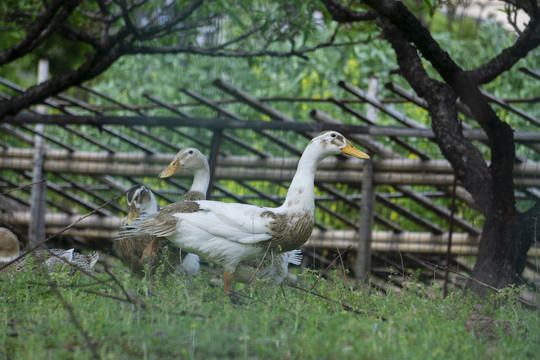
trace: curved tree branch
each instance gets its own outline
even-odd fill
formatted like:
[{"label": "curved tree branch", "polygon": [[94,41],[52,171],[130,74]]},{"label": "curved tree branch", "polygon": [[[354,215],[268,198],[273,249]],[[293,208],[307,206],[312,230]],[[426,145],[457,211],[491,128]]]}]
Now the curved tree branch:
[{"label": "curved tree branch", "polygon": [[469,75],[458,66],[451,58],[448,53],[441,49],[429,32],[402,3],[391,0],[365,0],[365,3],[378,12],[380,16],[388,18],[400,31],[408,42],[413,43],[427,60],[431,63],[445,81],[471,110],[476,120],[487,134],[491,153],[492,190],[494,206],[501,221],[510,222],[515,217],[515,201],[513,189],[513,163],[515,156],[515,152],[512,129],[508,124],[500,120],[487,101],[482,95],[478,86]]},{"label": "curved tree branch", "polygon": [[384,32],[384,36],[390,43],[396,54],[401,74],[409,83],[416,92],[428,102],[428,110],[432,119],[432,127],[437,143],[446,159],[452,164],[457,177],[472,196],[485,214],[492,201],[491,190],[491,178],[488,167],[480,151],[468,140],[464,137],[458,119],[455,93],[450,86],[430,78],[423,66],[417,51],[403,36],[399,30],[387,19],[383,18],[379,21]]},{"label": "curved tree branch", "polygon": [[40,102],[47,98],[65,90],[69,87],[90,79],[98,75],[104,71],[122,55],[117,48],[111,50],[106,54],[94,54],[84,63],[76,69],[52,78],[47,81],[28,89],[22,93],[12,97],[7,101],[0,102],[0,118],[6,115],[13,114]]},{"label": "curved tree branch", "polygon": [[376,12],[372,10],[364,11],[355,11],[347,7],[336,1],[332,0],[322,0],[322,2],[330,13],[333,20],[339,23],[346,23],[364,21],[375,20],[377,16]]},{"label": "curved tree branch", "polygon": [[95,49],[101,49],[100,40],[91,36],[90,34],[78,30],[71,27],[66,24],[63,24],[57,28],[57,33],[61,35],[65,38],[72,41],[81,42],[87,43]]},{"label": "curved tree branch", "polygon": [[540,45],[540,19],[533,19],[528,25],[521,35],[513,45],[505,49],[497,56],[485,64],[473,70],[467,72],[473,82],[480,84],[485,84],[490,82],[504,72],[508,70],[531,51]]},{"label": "curved tree branch", "polygon": [[510,4],[514,6],[519,9],[521,9],[526,12],[529,16],[534,17],[538,17],[538,3],[534,0],[504,0],[505,3]]},{"label": "curved tree branch", "polygon": [[31,29],[29,31],[23,40],[8,48],[0,51],[0,66],[6,64],[36,48],[44,42],[69,15],[73,12],[76,7],[80,4],[81,0],[73,0],[66,2],[63,0],[54,0],[38,20],[36,25]]}]

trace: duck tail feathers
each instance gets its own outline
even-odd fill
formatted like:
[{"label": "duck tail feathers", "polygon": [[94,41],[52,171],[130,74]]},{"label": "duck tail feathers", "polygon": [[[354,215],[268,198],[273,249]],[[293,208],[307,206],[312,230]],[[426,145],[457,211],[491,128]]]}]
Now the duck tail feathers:
[{"label": "duck tail feathers", "polygon": [[300,249],[296,249],[285,253],[286,257],[286,261],[291,264],[296,265],[300,265],[303,257],[302,252]]},{"label": "duck tail feathers", "polygon": [[122,240],[145,234],[154,236],[165,237],[172,235],[176,233],[176,222],[161,223],[154,218],[152,214],[143,214],[131,222],[122,226],[118,234],[113,240]]},{"label": "duck tail feathers", "polygon": [[99,259],[99,254],[97,251],[95,252],[89,256],[89,264],[90,268],[94,267],[94,266],[97,262]]}]

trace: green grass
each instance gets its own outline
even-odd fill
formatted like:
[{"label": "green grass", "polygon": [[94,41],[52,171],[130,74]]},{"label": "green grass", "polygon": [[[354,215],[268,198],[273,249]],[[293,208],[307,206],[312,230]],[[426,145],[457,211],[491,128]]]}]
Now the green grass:
[{"label": "green grass", "polygon": [[[355,292],[337,277],[333,280],[319,279],[316,273],[306,271],[299,275],[298,287],[309,291],[260,283],[256,288],[235,284],[243,304],[236,304],[223,295],[221,286],[211,286],[210,275],[204,272],[190,284],[183,277],[173,277],[152,283],[131,277],[120,266],[111,270],[117,280],[112,280],[107,273],[97,275],[107,284],[99,284],[84,276],[69,278],[63,274],[53,274],[53,279],[66,305],[71,307],[79,328],[57,295],[46,285],[48,278],[27,272],[16,278],[0,278],[0,359],[92,359],[94,350],[101,359],[428,359],[518,359],[533,358],[540,353],[540,320],[538,314],[515,303],[515,291],[507,291],[482,303],[477,299],[456,292],[441,300],[439,287],[425,288],[419,283],[400,294],[381,294],[367,288]],[[121,301],[112,297],[124,299],[128,297],[133,301]],[[92,345],[87,344],[84,333],[88,336]]]}]

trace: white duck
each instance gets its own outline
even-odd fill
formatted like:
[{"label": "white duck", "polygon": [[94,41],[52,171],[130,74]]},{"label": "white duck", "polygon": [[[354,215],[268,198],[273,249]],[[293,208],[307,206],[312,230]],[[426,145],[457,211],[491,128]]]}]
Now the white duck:
[{"label": "white duck", "polygon": [[232,275],[241,261],[260,258],[267,254],[287,252],[297,249],[307,241],[312,231],[314,219],[314,179],[317,166],[322,159],[332,155],[346,154],[369,160],[369,156],[352,146],[343,135],[335,131],[326,131],[313,138],[307,146],[299,161],[296,173],[289,188],[284,204],[278,208],[262,207],[250,205],[203,200],[197,201],[187,201],[171,204],[160,210],[157,215],[137,220],[133,224],[131,233],[147,233],[152,235],[165,237],[178,247],[197,254],[223,267],[224,289],[226,294],[230,293],[232,285]]},{"label": "white duck", "polygon": [[[299,265],[303,256],[300,250],[294,250],[289,252],[274,254],[263,259],[253,259],[240,262],[233,274],[233,280],[239,282],[246,283],[258,279],[267,278],[276,283],[282,283],[288,273],[288,264]],[[189,200],[193,201],[205,199],[210,180],[210,173],[208,161],[200,151],[194,148],[187,148],[181,150],[173,159],[168,167],[160,173],[159,177],[164,178],[172,176],[181,169],[188,169],[194,173],[194,179],[193,184],[189,192],[184,195],[183,201]],[[153,242],[144,254],[149,255],[155,251],[160,238],[155,237]]]},{"label": "white duck", "polygon": [[[210,171],[208,162],[205,156],[196,148],[188,147],[180,150],[174,157],[169,166],[158,175],[159,178],[166,178],[171,176],[183,169],[187,170],[193,173],[193,181],[191,187],[184,195],[180,203],[188,201],[202,200],[206,199],[207,190],[210,182]],[[190,276],[196,274],[200,268],[200,260],[197,254],[187,253],[182,260],[182,266]],[[144,251],[143,257],[150,256],[156,252],[161,238],[155,236],[153,240]]]},{"label": "white duck", "polygon": [[[169,166],[158,175],[159,178],[166,178],[173,175],[183,168],[193,173],[193,181],[191,187],[184,195],[180,203],[186,201],[201,200],[205,199],[210,180],[210,172],[208,163],[206,158],[197,148],[182,148],[173,158]],[[186,252],[182,259],[182,266],[189,276],[195,275],[200,270],[200,260],[198,255]],[[153,237],[153,239],[147,246],[142,255],[143,260],[147,257],[155,255],[160,243],[160,237]],[[142,217],[149,217],[145,213]]]}]

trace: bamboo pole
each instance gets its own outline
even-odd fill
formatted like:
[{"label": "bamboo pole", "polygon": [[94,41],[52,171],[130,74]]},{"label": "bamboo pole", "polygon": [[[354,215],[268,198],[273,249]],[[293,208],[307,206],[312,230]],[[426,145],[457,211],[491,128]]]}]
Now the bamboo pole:
[{"label": "bamboo pole", "polygon": [[[447,245],[447,232],[436,234],[428,232],[423,232],[405,231],[398,233],[391,231],[372,231],[372,239],[374,242],[395,243],[411,243],[434,244]],[[318,241],[330,243],[334,241],[339,241],[347,243],[355,241],[359,235],[358,231],[350,230],[335,230],[325,231],[313,230],[310,241]],[[477,245],[480,240],[480,236],[467,233],[454,233],[453,237],[455,244],[462,245]],[[342,248],[340,244],[339,248]]]},{"label": "bamboo pole", "polygon": [[212,191],[214,180],[216,173],[217,164],[218,156],[220,149],[222,133],[222,129],[214,130],[211,146],[210,154],[209,158],[210,178],[209,185],[207,190],[206,199],[210,199]]},{"label": "bamboo pole", "polygon": [[[276,130],[285,130],[283,127],[284,123],[280,121],[274,121],[270,122],[262,121],[247,121],[239,116],[216,104],[211,100],[200,95],[188,89],[180,89],[182,92],[214,110],[223,118],[216,119],[219,125],[215,127],[209,126],[215,122],[211,121],[207,122],[207,128],[215,129],[234,128],[250,129],[262,136],[281,146],[292,154],[300,155],[302,152],[287,142],[265,130],[271,129]],[[294,127],[300,123],[289,123],[286,125]],[[236,125],[232,127],[228,126],[222,126],[228,123]],[[264,125],[270,123],[274,124],[269,128]],[[201,122],[199,119],[197,123]]]},{"label": "bamboo pole", "polygon": [[351,93],[361,99],[371,104],[376,107],[380,110],[389,115],[395,119],[399,122],[408,127],[416,129],[425,129],[426,127],[412,119],[392,108],[387,106],[381,102],[378,98],[370,94],[366,94],[365,92],[360,89],[349,83],[344,81],[339,81],[338,85]]},{"label": "bamboo pole", "polygon": [[[451,211],[447,208],[439,205],[434,202],[423,194],[417,192],[407,186],[397,185],[396,189],[402,192],[404,196],[407,196],[415,201],[420,203],[426,208],[433,212],[438,216],[450,219],[452,216]],[[460,227],[464,230],[471,233],[480,234],[482,230],[463,219],[454,216],[454,221],[456,225]],[[458,188],[454,188],[453,197],[455,197],[456,189]]]},{"label": "bamboo pole", "polygon": [[[428,105],[426,100],[418,96],[412,92],[407,90],[404,88],[392,82],[387,83],[384,87],[399,95],[405,99],[425,109],[428,109]],[[472,119],[474,117],[471,112],[470,109],[459,100],[456,103],[458,110],[466,116]],[[467,124],[462,124],[464,129],[470,129],[471,127]]]},{"label": "bamboo pole", "polygon": [[[73,226],[76,228],[85,228],[89,227],[94,228],[98,228],[104,230],[112,230],[117,229],[121,226],[122,218],[118,216],[106,216],[92,215],[78,222]],[[44,219],[47,226],[51,226],[64,227],[72,223],[75,223],[83,214],[77,214],[71,215],[58,213],[46,212],[44,215]],[[15,211],[8,215],[4,214],[0,215],[0,219],[3,221],[8,221],[14,225],[29,225],[32,221],[31,213],[27,211]]]},{"label": "bamboo pole", "polygon": [[522,110],[511,105],[501,100],[489,93],[484,90],[481,90],[483,96],[487,98],[491,102],[495,103],[505,109],[510,111],[514,113],[536,126],[540,126],[540,120]]},{"label": "bamboo pole", "polygon": [[[105,150],[111,152],[115,150],[108,146],[103,144],[97,140],[91,137],[84,134],[79,131],[68,125],[59,125],[67,131]],[[47,99],[42,102],[50,107],[56,109],[65,114],[72,115],[76,115],[76,113],[60,105],[56,102],[49,99]],[[19,86],[4,79],[0,78],[0,82],[14,90],[20,93],[26,91],[25,89]],[[88,104],[85,105],[83,102],[76,99],[72,100],[75,104],[84,108],[89,108]],[[61,146],[66,147],[66,145],[61,142],[49,137],[50,140],[60,145]],[[65,95],[59,94],[58,97],[61,98],[65,98]],[[73,147],[67,147],[71,150],[75,150]],[[90,106],[90,110],[93,111],[91,107]],[[31,109],[30,112],[34,113]]]},{"label": "bamboo pole", "polygon": [[358,247],[355,269],[355,280],[357,287],[360,282],[365,283],[369,280],[369,273],[371,266],[371,245],[372,241],[371,237],[372,233],[371,229],[373,225],[374,216],[373,212],[374,210],[375,192],[373,166],[372,160],[367,160],[364,166],[362,184],[362,201],[361,201],[359,230]]},{"label": "bamboo pole", "polygon": [[251,107],[257,111],[265,114],[271,118],[275,120],[286,122],[290,122],[294,123],[296,121],[285,114],[265,104],[261,101],[255,97],[248,93],[228,83],[222,79],[218,78],[213,80],[212,84],[222,90],[234,97],[238,100],[246,104]]},{"label": "bamboo pole", "polygon": [[[452,238],[455,216],[454,218],[455,210],[455,200],[456,196],[455,196],[457,185],[457,179],[458,178],[454,177],[453,190],[450,211],[449,224],[448,241],[446,257],[446,262],[445,264],[447,269],[448,269],[450,265],[450,261],[452,253]],[[444,276],[443,298],[446,298],[447,294],[449,277],[449,273],[446,269]]]},{"label": "bamboo pole", "polygon": [[[45,144],[42,136],[44,133],[44,124],[36,124],[35,128],[34,145],[34,151],[32,171],[32,182],[34,183],[31,194],[31,204],[30,211],[32,220],[29,225],[28,230],[29,242],[28,244],[29,248],[35,248],[39,246],[45,238],[45,223],[44,219],[47,187],[46,180],[46,173],[43,166],[44,162]],[[40,84],[47,80],[49,72],[49,62],[45,59],[40,59],[38,67],[38,78],[37,83]],[[37,111],[38,113],[45,114],[46,110],[43,105],[39,105]]]},{"label": "bamboo pole", "polygon": [[[374,177],[373,160],[370,159],[365,162],[363,169],[362,190],[362,200],[360,206],[360,222],[358,227],[359,231],[358,244],[355,268],[355,282],[357,287],[362,283],[367,283],[369,279],[369,274],[371,267],[372,228],[374,219],[374,208],[375,194]],[[377,116],[377,108],[372,106],[368,106],[366,117],[371,122],[376,124]],[[369,91],[372,96],[377,96],[378,88],[378,79],[371,76],[369,84]]]}]

